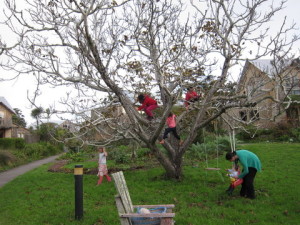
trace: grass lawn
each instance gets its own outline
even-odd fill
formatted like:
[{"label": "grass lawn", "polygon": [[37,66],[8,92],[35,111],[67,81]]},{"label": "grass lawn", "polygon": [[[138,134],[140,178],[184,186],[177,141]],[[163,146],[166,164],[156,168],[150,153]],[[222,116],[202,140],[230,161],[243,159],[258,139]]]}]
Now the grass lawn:
[{"label": "grass lawn", "polygon": [[[184,179],[180,182],[162,179],[163,169],[159,168],[144,170],[127,171],[124,173],[133,203],[138,204],[175,204],[176,224],[181,225],[191,225],[210,224],[214,225],[225,224],[278,224],[291,225],[300,224],[300,185],[299,174],[300,144],[259,143],[246,145],[237,147],[253,151],[260,157],[264,170],[256,176],[255,185],[257,197],[255,200],[240,198],[238,194],[240,187],[236,189],[231,197],[226,195],[225,191],[229,185],[229,180],[226,176],[226,169],[232,165],[221,156],[219,160],[212,160],[208,162],[209,167],[216,167],[216,162],[222,171],[211,171],[205,170],[206,162],[200,162],[196,165],[185,165],[184,170]],[[0,225],[31,224],[44,225],[77,224],[99,224],[114,225],[119,224],[117,212],[114,201],[114,196],[116,192],[113,182],[109,183],[105,180],[101,186],[95,186],[98,178],[94,175],[84,175],[84,218],[80,221],[74,220],[74,174],[53,173],[47,172],[49,165],[45,165],[17,178],[0,189]]]}]

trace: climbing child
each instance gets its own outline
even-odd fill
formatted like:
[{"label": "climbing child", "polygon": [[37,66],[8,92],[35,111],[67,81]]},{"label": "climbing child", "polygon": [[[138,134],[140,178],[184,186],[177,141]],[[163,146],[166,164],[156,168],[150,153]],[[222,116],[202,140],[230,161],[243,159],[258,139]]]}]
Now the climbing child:
[{"label": "climbing child", "polygon": [[142,110],[143,109],[147,115],[147,119],[150,120],[154,119],[153,118],[153,114],[152,111],[158,107],[157,101],[149,97],[148,95],[140,94],[137,99],[142,105],[139,108],[138,106],[138,110]]},{"label": "climbing child", "polygon": [[185,97],[185,101],[184,103],[187,110],[188,110],[188,108],[190,104],[191,103],[197,101],[198,101],[201,96],[197,94],[197,93],[194,89],[193,87],[189,87],[187,90],[187,92]]},{"label": "climbing child", "polygon": [[110,183],[111,179],[110,176],[109,178],[106,162],[106,158],[108,154],[107,153],[104,147],[99,147],[99,155],[98,168],[98,172],[97,177],[98,175],[99,179],[97,183],[97,186],[101,184],[103,179],[103,176],[105,176]]},{"label": "climbing child", "polygon": [[170,112],[166,121],[168,127],[165,129],[164,133],[163,138],[160,142],[160,144],[164,144],[165,140],[166,139],[168,134],[171,132],[172,132],[176,139],[178,139],[180,141],[180,145],[182,144],[182,140],[181,140],[179,135],[177,134],[176,127],[176,118],[175,114],[174,114]]},{"label": "climbing child", "polygon": [[226,171],[230,172],[226,175],[230,177],[230,182],[231,182],[229,187],[226,191],[228,195],[231,195],[235,188],[236,187],[241,184],[243,183],[243,179],[242,178],[238,178],[238,175],[240,175],[240,170],[238,165],[236,164],[234,165],[233,165],[232,169],[229,169]]}]

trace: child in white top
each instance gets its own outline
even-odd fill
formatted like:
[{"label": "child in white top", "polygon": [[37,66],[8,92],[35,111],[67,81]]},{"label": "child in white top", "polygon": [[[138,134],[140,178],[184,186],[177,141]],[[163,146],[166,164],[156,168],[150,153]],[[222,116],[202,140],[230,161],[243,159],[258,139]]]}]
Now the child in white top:
[{"label": "child in white top", "polygon": [[98,175],[99,179],[97,183],[97,186],[101,184],[103,179],[103,176],[105,176],[110,183],[111,179],[108,174],[108,171],[106,163],[106,158],[108,154],[107,153],[104,147],[99,147],[99,153],[98,168],[98,172],[97,177]]},{"label": "child in white top", "polygon": [[240,175],[240,170],[238,166],[236,165],[238,164],[234,164],[232,168],[233,169],[227,169],[228,172],[230,172],[226,175],[230,177],[230,185],[228,189],[226,191],[228,195],[232,195],[233,190],[234,192],[235,187],[243,183],[243,179],[242,178],[238,178],[239,173]]}]

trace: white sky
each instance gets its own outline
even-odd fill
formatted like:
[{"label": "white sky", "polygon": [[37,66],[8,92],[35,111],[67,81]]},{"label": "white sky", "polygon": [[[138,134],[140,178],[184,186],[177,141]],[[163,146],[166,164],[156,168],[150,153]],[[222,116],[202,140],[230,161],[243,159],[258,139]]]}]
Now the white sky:
[{"label": "white sky", "polygon": [[[0,96],[4,97],[8,101],[12,108],[18,108],[22,111],[28,126],[33,123],[34,123],[34,119],[30,115],[32,109],[29,102],[27,98],[27,92],[29,91],[31,95],[36,83],[33,77],[28,76],[25,78],[20,78],[16,80],[8,82],[0,82]],[[286,8],[275,16],[271,25],[271,29],[276,30],[283,20],[284,16],[287,16],[289,25],[292,21],[296,22],[298,27],[300,27],[300,11],[299,13],[300,5],[300,0],[288,0],[286,4]],[[54,104],[58,107],[62,107],[64,106],[59,106],[58,101],[65,96],[65,92],[64,88],[49,88],[42,86],[41,91],[42,97],[39,98],[39,104],[44,108]],[[5,77],[8,72],[0,69],[0,79]],[[295,53],[297,51],[299,54],[300,44],[299,42],[295,48]],[[1,30],[2,35],[4,30]],[[54,120],[56,118],[51,118]]]}]

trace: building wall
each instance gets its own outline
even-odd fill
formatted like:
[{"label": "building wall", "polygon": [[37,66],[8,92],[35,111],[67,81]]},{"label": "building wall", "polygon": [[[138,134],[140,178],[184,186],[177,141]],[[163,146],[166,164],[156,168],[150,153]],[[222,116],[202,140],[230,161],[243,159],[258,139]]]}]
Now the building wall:
[{"label": "building wall", "polygon": [[12,137],[12,133],[11,129],[12,125],[12,112],[11,112],[2,104],[0,104],[0,125],[1,133],[4,138],[8,138]]},{"label": "building wall", "polygon": [[[300,114],[300,109],[295,109],[287,115],[286,105],[279,106],[270,99],[265,99],[259,103],[258,99],[259,99],[269,96],[276,100],[283,100],[287,94],[295,94],[300,95],[300,71],[298,67],[287,67],[280,75],[280,79],[276,77],[277,83],[272,79],[267,74],[263,72],[254,65],[249,63],[245,66],[245,70],[243,72],[243,76],[238,88],[238,93],[247,95],[248,99],[252,102],[257,102],[256,107],[248,108],[232,109],[229,113],[237,118],[242,119],[245,114],[244,121],[245,123],[250,122],[251,115],[254,111],[259,112],[256,119],[252,124],[262,128],[271,128],[277,124],[281,122],[291,122],[289,116],[292,114],[296,117]],[[293,87],[288,90],[286,80],[288,80],[292,83]],[[293,122],[299,123],[300,118],[296,118],[293,118]],[[281,85],[275,85],[280,82],[284,87],[284,91]]]}]

